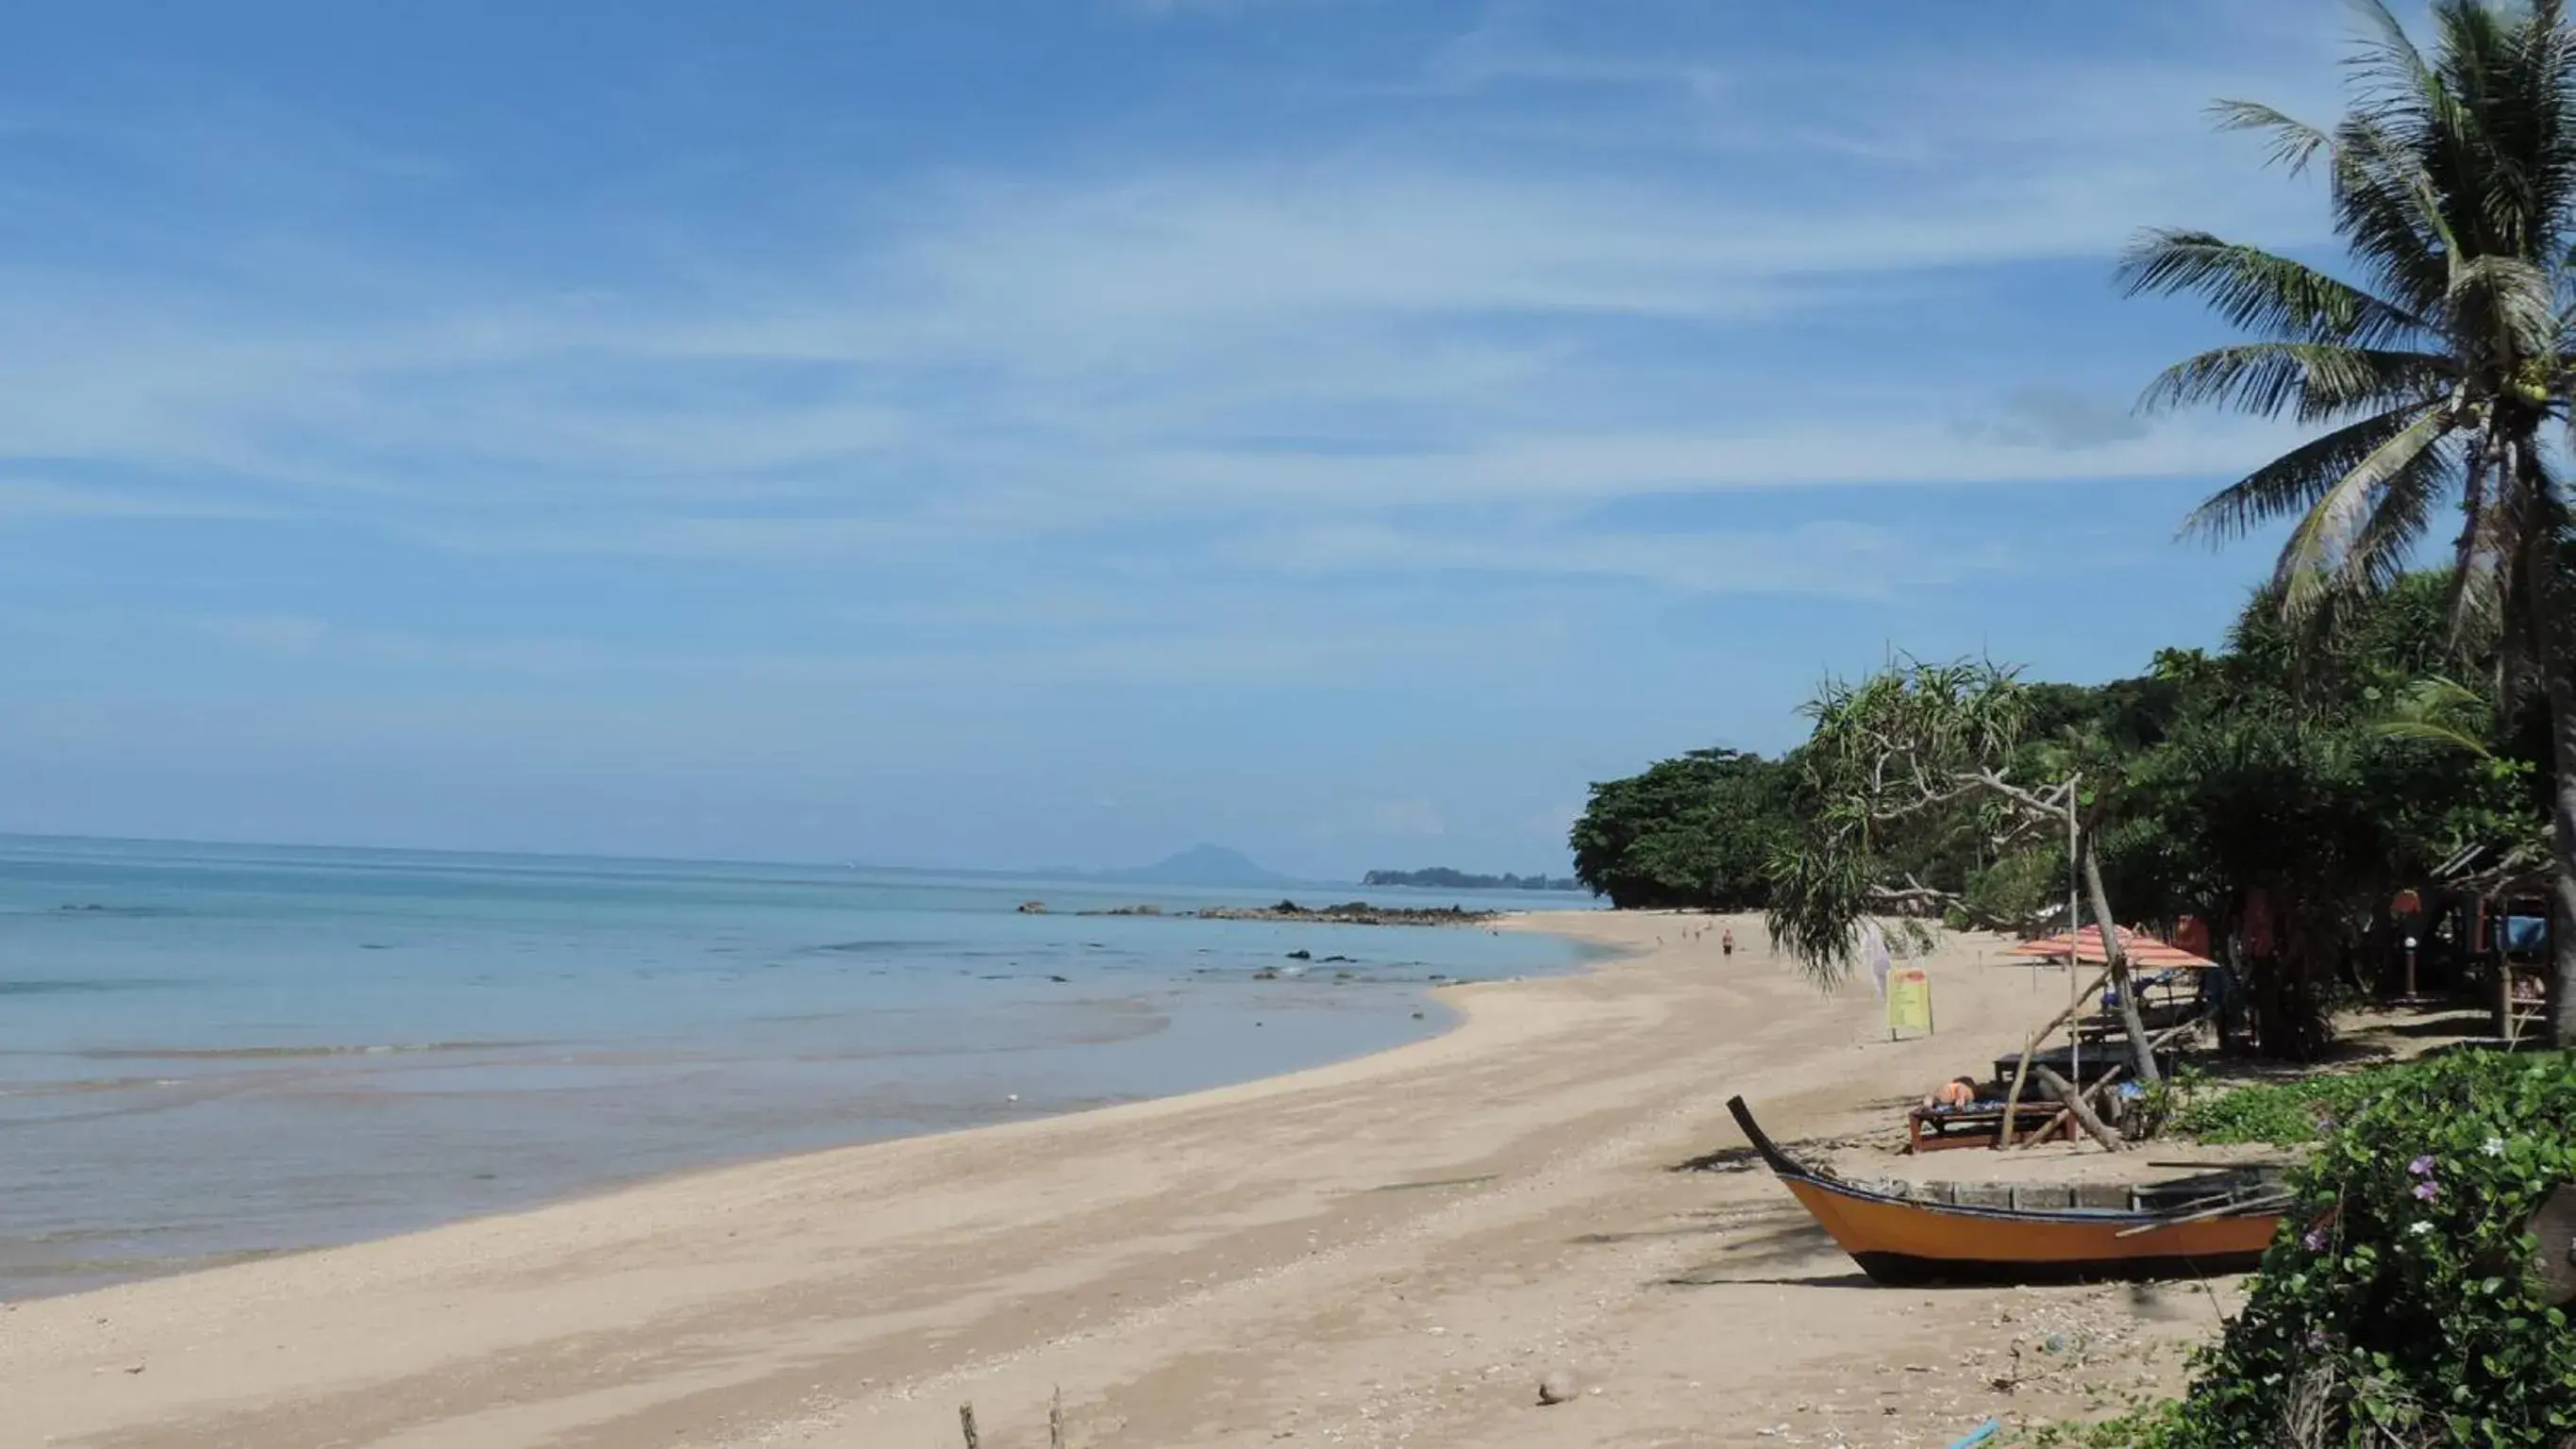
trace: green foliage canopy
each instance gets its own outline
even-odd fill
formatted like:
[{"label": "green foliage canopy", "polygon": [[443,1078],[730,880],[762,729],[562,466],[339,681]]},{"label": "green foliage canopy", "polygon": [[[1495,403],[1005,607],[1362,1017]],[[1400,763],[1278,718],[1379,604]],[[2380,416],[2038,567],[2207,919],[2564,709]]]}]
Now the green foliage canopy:
[{"label": "green foliage canopy", "polygon": [[1757,909],[1768,900],[1770,855],[1793,815],[1792,784],[1782,763],[1732,749],[1703,749],[1656,763],[1640,775],[1592,785],[1587,806],[1569,831],[1577,879],[1621,908]]},{"label": "green foliage canopy", "polygon": [[2210,498],[2190,518],[2192,529],[2224,538],[2295,520],[2276,567],[2276,596],[2300,619],[2394,584],[2446,512],[2460,521],[2447,553],[2447,634],[2460,653],[2489,655],[2509,681],[2538,683],[2548,703],[2555,781],[2553,1034],[2576,1040],[2576,575],[2576,533],[2549,439],[2576,417],[2576,116],[2576,37],[2563,0],[2433,0],[2434,48],[2420,50],[2383,0],[2363,0],[2367,29],[2351,65],[2350,106],[2331,128],[2308,125],[2258,103],[2222,102],[2220,124],[2268,136],[2276,162],[2326,171],[2335,229],[2361,282],[2351,283],[2290,259],[2190,229],[2150,232],[2121,268],[2132,293],[2198,296],[2250,339],[2208,350],[2165,371],[2147,391],[2150,406],[2210,405],[2313,425],[2324,431]]}]

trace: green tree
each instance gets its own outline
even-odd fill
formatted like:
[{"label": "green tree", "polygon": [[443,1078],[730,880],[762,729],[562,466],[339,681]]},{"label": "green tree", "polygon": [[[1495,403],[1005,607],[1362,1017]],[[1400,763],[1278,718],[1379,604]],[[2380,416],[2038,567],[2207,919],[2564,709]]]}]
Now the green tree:
[{"label": "green tree", "polygon": [[[2066,697],[2022,684],[2009,669],[1965,661],[1943,664],[1904,662],[1856,683],[1829,680],[1806,708],[1816,727],[1797,757],[1808,800],[1801,829],[1773,858],[1769,930],[1817,980],[1830,984],[1849,972],[1863,923],[1882,916],[1917,929],[1926,917],[1986,926],[2025,924],[1979,919],[1977,912],[1998,872],[2028,877],[2032,858],[2071,847],[2095,920],[2100,923],[2139,1081],[2153,1086],[2160,1078],[2140,1017],[2099,863],[2098,842],[2104,808],[2064,749],[2029,750],[2027,732],[2034,708],[2061,708]],[[2046,768],[2039,776],[2020,772],[2034,761]],[[2098,729],[2084,736],[2089,745],[2102,743]]]},{"label": "green tree", "polygon": [[1735,910],[1759,908],[1767,898],[1769,858],[1789,812],[1782,767],[1757,755],[1728,749],[1707,749],[1657,763],[1638,776],[1592,785],[1588,805],[1569,832],[1577,879],[1621,908],[1696,908]]},{"label": "green tree", "polygon": [[2474,690],[2448,701],[2450,728],[2436,737],[2389,725],[2422,691],[2421,672],[2439,664],[2447,648],[2442,577],[2418,573],[2375,596],[2341,602],[2338,618],[2289,619],[2269,593],[2250,601],[2221,652],[2165,651],[2154,669],[2171,693],[2155,744],[2126,761],[2118,827],[2106,836],[2106,867],[2124,902],[2152,918],[2200,914],[2226,935],[2251,891],[2263,892],[2277,920],[2272,953],[2243,960],[2262,1048],[2273,1056],[2310,1057],[2325,1044],[2325,1013],[2337,979],[2360,983],[2364,966],[2393,962],[2399,933],[2386,908],[2397,888],[2424,882],[2434,865],[2468,843],[2514,838],[2540,818],[2530,791],[2531,767],[2495,737],[2494,713]]},{"label": "green tree", "polygon": [[2330,180],[2334,223],[2364,284],[2350,284],[2300,262],[2194,230],[2150,232],[2122,263],[2131,293],[2195,294],[2255,340],[2209,350],[2164,372],[2146,394],[2150,406],[2216,405],[2321,426],[2325,431],[2212,497],[2191,516],[2192,529],[2232,537],[2277,519],[2297,519],[2277,566],[2281,598],[2293,615],[2392,582],[2447,503],[2461,518],[2450,561],[2453,637],[2467,653],[2494,644],[2508,678],[2536,683],[2548,702],[2554,771],[2552,1036],[2576,1043],[2576,628],[2567,489],[2552,472],[2543,435],[2576,410],[2570,242],[2576,242],[2576,37],[2561,1],[2434,0],[2435,50],[2422,53],[2381,0],[2364,0],[2370,27],[2355,61],[2348,114],[2325,130],[2254,103],[2221,102],[2219,124],[2269,135],[2275,160],[2296,170],[2321,160]]}]

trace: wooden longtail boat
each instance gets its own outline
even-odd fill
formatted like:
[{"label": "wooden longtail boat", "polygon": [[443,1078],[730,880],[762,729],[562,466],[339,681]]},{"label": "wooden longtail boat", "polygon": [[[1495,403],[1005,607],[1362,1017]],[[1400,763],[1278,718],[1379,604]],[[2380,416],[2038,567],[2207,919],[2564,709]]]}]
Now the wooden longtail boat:
[{"label": "wooden longtail boat", "polygon": [[1883,1284],[2053,1282],[2205,1275],[2249,1270],[2256,1265],[2281,1224],[2288,1202],[2276,1175],[2260,1170],[2222,1172],[2144,1185],[1854,1184],[1793,1159],[1768,1138],[1738,1096],[1727,1105],[1754,1149],[1794,1196],[1870,1278]]}]

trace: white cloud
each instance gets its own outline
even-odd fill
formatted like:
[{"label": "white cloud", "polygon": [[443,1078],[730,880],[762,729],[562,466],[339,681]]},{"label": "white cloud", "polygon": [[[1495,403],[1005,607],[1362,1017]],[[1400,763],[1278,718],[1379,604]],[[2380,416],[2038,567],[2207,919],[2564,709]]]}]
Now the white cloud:
[{"label": "white cloud", "polygon": [[[2104,259],[2142,222],[2182,218],[2289,242],[2314,239],[2314,200],[2256,171],[2247,147],[2207,137],[2195,107],[2223,89],[2302,99],[2312,56],[2285,53],[2279,75],[2250,73],[2221,34],[2201,60],[1874,54],[1819,72],[1759,57],[1586,50],[1502,18],[1425,61],[1419,90],[1465,104],[1456,131],[1417,125],[1419,107],[1208,162],[1132,154],[1049,174],[986,170],[890,184],[748,266],[717,224],[681,234],[692,265],[570,288],[536,268],[379,252],[365,232],[325,226],[288,254],[248,246],[226,283],[72,268],[0,272],[0,419],[7,452],[150,480],[149,491],[0,492],[0,516],[264,510],[346,518],[454,549],[812,565],[953,558],[1000,539],[1085,538],[1166,527],[1232,540],[1335,511],[1336,527],[1283,534],[1295,568],[1410,558],[1417,567],[1626,577],[1676,589],[1793,589],[1867,550],[1827,524],[1716,544],[1569,531],[1564,506],[1657,491],[2234,475],[2287,435],[2257,424],[2131,422],[2111,399],[1922,367],[1940,340],[1901,337],[1930,280],[1962,269]],[[373,189],[446,174],[426,162],[345,161],[327,133],[259,184],[340,221],[334,164]],[[1581,108],[1571,148],[1522,155],[1478,140],[1496,98],[1576,88],[1610,98]],[[1809,318],[1857,339],[1849,355],[1763,358]],[[605,216],[582,239],[621,261],[619,230],[672,232]],[[1739,133],[1776,141],[1802,175],[1724,144]],[[1895,557],[1887,588],[1946,576]],[[1486,512],[1423,528],[1421,510],[1463,504]],[[1831,117],[1831,134],[1798,132],[1785,116]],[[1672,143],[1635,165],[1637,134]],[[1158,13],[1244,7],[1165,0]],[[1519,124],[1567,119],[1539,104]]]}]

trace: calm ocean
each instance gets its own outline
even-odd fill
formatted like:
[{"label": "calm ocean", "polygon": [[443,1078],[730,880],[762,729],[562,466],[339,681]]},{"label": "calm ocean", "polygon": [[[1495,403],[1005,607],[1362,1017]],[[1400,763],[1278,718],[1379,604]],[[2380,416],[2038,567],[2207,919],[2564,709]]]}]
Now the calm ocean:
[{"label": "calm ocean", "polygon": [[[1420,996],[1427,982],[1563,970],[1580,960],[1574,945],[1519,933],[1077,916],[1078,910],[1149,901],[1168,908],[1268,902],[1278,890],[1231,892],[845,869],[0,837],[0,1297],[33,1296],[244,1256],[370,1237],[723,1160],[989,1123],[1248,1079],[1390,1046],[1437,1029],[1443,1014]],[[1583,896],[1484,897],[1326,888],[1323,898],[1565,908]]]}]

